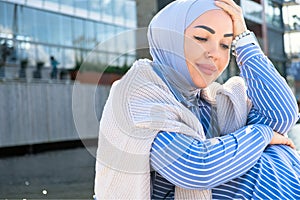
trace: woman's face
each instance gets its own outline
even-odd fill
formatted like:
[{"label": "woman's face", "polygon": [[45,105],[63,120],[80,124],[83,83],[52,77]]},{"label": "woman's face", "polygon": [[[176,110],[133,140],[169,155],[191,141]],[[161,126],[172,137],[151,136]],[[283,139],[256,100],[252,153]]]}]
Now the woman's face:
[{"label": "woman's face", "polygon": [[217,79],[218,77],[223,71],[229,62],[230,54],[230,46],[233,39],[233,26],[232,21],[229,15],[222,10],[211,10],[206,12],[199,17],[191,24],[186,28],[185,33],[184,49],[186,62],[188,67],[189,72],[191,76],[192,80],[196,86],[200,88],[204,88]]}]

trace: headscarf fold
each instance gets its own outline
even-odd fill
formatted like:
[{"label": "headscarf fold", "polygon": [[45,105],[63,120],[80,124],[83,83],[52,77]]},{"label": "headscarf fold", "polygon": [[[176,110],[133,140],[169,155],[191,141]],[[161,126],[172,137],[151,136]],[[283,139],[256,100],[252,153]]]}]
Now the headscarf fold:
[{"label": "headscarf fold", "polygon": [[177,0],[167,6],[156,15],[152,20],[149,26],[148,33],[148,38],[150,49],[150,53],[153,59],[153,66],[154,70],[167,85],[177,100],[188,108],[200,121],[199,110],[199,105],[200,89],[195,86],[191,78],[186,62],[184,50],[184,36],[185,30],[194,20],[207,11],[221,8],[214,6],[214,0]]},{"label": "headscarf fold", "polygon": [[[220,9],[220,8],[214,5],[214,0],[177,0],[168,5],[157,14],[152,20],[148,28],[148,38],[150,50],[150,53],[153,59],[154,66],[160,65],[164,75],[176,72],[183,77],[180,79],[185,79],[190,85],[192,87],[196,88],[190,76],[186,63],[184,52],[184,33],[186,28],[196,19],[201,15],[207,11],[211,10]],[[172,77],[166,77],[168,81],[171,81]]]}]

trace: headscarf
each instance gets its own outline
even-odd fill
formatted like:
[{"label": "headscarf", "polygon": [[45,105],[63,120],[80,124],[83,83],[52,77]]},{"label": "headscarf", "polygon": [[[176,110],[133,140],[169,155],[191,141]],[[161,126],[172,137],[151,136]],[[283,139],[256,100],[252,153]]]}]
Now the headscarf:
[{"label": "headscarf", "polygon": [[150,53],[153,59],[153,64],[160,66],[162,71],[167,72],[174,71],[183,76],[183,79],[188,82],[189,86],[195,87],[194,83],[193,83],[186,64],[184,52],[184,33],[186,28],[196,19],[201,15],[207,11],[217,9],[221,9],[214,5],[214,0],[176,0],[168,5],[157,14],[152,20],[148,28],[148,38],[150,49]]},{"label": "headscarf", "polygon": [[[177,100],[184,105],[201,121],[201,117],[199,111],[199,107],[202,103],[199,101],[200,97],[200,89],[195,86],[189,73],[185,58],[184,47],[184,37],[185,29],[195,20],[201,15],[207,11],[211,10],[220,9],[220,8],[214,5],[214,0],[176,0],[168,5],[157,14],[152,20],[148,28],[148,38],[150,50],[150,53],[153,59],[153,69],[167,85]],[[213,125],[216,117],[212,108],[210,128],[214,127],[217,130],[210,131],[208,137],[218,136],[219,132],[217,125]]]}]

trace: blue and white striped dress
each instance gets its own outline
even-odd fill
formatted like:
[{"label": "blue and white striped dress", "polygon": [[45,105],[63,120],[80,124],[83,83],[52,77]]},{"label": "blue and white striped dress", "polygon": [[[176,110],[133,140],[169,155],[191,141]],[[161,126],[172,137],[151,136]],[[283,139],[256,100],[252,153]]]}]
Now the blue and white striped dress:
[{"label": "blue and white striped dress", "polygon": [[[241,71],[241,75],[247,83],[247,96],[252,100],[253,106],[249,114],[247,125],[236,132],[218,138],[199,141],[185,135],[171,132],[160,132],[155,139],[152,146],[150,161],[154,171],[152,199],[174,199],[174,185],[188,189],[212,189],[213,199],[300,199],[300,157],[296,152],[286,145],[268,145],[273,135],[273,130],[285,134],[295,123],[298,119],[298,109],[295,99],[288,86],[269,60],[264,56],[259,47],[252,45],[247,45],[237,49],[237,62]],[[199,110],[200,120],[206,133],[211,130],[210,123],[211,106],[203,100],[199,99],[200,103]]]}]

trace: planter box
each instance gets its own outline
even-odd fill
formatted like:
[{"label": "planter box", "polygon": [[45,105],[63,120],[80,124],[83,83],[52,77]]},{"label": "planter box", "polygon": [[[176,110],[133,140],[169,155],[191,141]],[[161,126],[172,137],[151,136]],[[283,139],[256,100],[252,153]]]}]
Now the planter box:
[{"label": "planter box", "polygon": [[110,73],[89,72],[79,72],[71,71],[70,74],[72,80],[74,80],[78,81],[82,83],[91,84],[110,85],[112,85],[113,82],[120,79],[123,75],[122,74]]},{"label": "planter box", "polygon": [[119,74],[111,73],[103,73],[98,83],[98,84],[107,85],[112,85],[113,82],[122,78],[123,75]]}]

